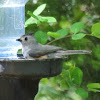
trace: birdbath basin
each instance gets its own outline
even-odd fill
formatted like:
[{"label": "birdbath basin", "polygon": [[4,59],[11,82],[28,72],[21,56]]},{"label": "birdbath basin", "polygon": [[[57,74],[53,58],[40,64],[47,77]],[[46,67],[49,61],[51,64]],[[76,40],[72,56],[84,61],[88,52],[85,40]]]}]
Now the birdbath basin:
[{"label": "birdbath basin", "polygon": [[55,76],[59,74],[60,74],[60,73],[62,69],[62,60],[64,59],[60,58],[56,58],[52,59],[38,59],[34,60],[18,59],[0,59],[0,76],[4,77],[17,78],[25,78],[32,79],[36,78],[34,79],[45,77],[50,77]]}]

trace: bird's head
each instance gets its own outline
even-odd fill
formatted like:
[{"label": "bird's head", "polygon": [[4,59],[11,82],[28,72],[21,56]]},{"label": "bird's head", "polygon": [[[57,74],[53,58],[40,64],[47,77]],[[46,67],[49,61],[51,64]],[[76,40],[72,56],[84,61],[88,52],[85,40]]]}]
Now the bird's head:
[{"label": "bird's head", "polygon": [[29,34],[25,35],[22,36],[18,39],[15,40],[21,42],[21,43],[23,46],[27,46],[32,44],[36,44],[37,42],[33,36],[34,35]]}]

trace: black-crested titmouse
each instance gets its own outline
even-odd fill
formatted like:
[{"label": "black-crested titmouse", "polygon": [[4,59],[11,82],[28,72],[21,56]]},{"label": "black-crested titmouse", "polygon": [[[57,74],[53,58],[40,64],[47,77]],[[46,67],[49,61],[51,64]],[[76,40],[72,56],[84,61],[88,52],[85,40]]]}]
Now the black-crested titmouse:
[{"label": "black-crested titmouse", "polygon": [[28,59],[39,58],[50,58],[63,57],[68,55],[77,54],[87,54],[91,53],[91,51],[85,50],[64,50],[60,47],[49,45],[43,45],[37,42],[35,38],[34,39],[33,35],[29,34],[21,36],[18,40],[17,38],[16,40],[21,42],[22,46],[22,51],[24,58]]}]

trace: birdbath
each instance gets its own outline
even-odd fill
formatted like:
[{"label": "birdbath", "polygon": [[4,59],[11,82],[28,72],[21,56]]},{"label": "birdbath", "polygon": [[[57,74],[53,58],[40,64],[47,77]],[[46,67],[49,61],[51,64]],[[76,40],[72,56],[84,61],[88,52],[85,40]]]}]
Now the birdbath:
[{"label": "birdbath", "polygon": [[25,18],[25,4],[26,4],[28,0],[0,0],[0,100],[33,100],[38,91],[38,84],[41,78],[46,77],[50,77],[58,75],[61,72],[62,68],[62,58],[46,59],[31,60],[21,59],[17,58],[17,50],[20,49],[21,44],[17,42],[16,43],[16,39],[20,37],[21,35],[25,34],[24,22]]}]

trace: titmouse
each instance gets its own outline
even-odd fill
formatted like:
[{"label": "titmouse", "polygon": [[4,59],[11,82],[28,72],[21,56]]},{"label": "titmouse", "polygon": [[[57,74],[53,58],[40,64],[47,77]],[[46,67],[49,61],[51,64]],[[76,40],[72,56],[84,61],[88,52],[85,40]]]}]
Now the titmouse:
[{"label": "titmouse", "polygon": [[33,35],[29,34],[25,35],[22,36],[18,39],[15,40],[21,42],[22,46],[22,51],[24,58],[28,59],[39,58],[50,58],[63,57],[68,55],[77,54],[87,54],[92,53],[90,51],[86,50],[64,50],[60,47],[49,45],[43,45],[37,42],[35,38],[34,39]]}]

